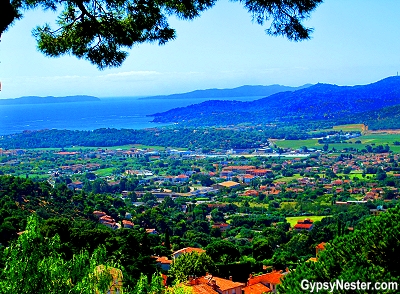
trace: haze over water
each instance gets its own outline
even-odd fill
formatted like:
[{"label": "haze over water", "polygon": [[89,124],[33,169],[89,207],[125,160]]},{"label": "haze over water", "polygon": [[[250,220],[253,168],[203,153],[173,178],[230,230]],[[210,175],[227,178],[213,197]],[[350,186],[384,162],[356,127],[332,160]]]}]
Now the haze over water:
[{"label": "haze over water", "polygon": [[[139,99],[134,97],[132,98],[102,98],[101,101],[95,102],[58,103],[46,104],[0,105],[0,135],[19,133],[25,130],[58,129],[79,130],[92,130],[100,128],[112,128],[141,129],[162,126],[162,124],[151,123],[152,118],[145,115],[166,111],[173,108],[186,106],[203,102],[212,99],[207,98],[201,99]],[[260,97],[243,97],[221,98],[221,100],[229,100],[252,101]]]}]

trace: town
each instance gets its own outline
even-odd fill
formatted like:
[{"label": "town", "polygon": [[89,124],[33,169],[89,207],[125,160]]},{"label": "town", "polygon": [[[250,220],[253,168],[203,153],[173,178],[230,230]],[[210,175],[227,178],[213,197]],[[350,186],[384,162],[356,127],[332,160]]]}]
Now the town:
[{"label": "town", "polygon": [[[252,150],[194,150],[132,145],[104,148],[77,147],[68,149],[0,149],[0,171],[4,181],[26,181],[23,185],[19,184],[14,200],[17,208],[23,211],[34,211],[49,224],[48,234],[60,233],[64,221],[71,217],[92,222],[94,240],[101,240],[104,229],[108,238],[120,235],[119,231],[126,230],[147,235],[148,248],[146,252],[152,259],[153,271],[159,270],[164,276],[163,283],[168,286],[174,280],[189,280],[185,285],[195,293],[262,293],[275,292],[288,273],[296,268],[299,263],[316,262],[320,251],[336,237],[351,234],[369,216],[376,216],[395,206],[399,196],[400,178],[399,155],[390,151],[388,145],[366,150],[324,150],[322,141],[321,148],[280,148],[271,143]],[[1,213],[5,221],[0,228],[1,243],[5,244],[23,232],[24,226],[23,216],[10,211]],[[183,253],[190,263],[201,264],[195,269],[177,263]],[[73,224],[64,240],[72,243],[77,242]],[[38,189],[47,193],[35,192],[37,197],[28,196],[27,190],[37,191],[37,182],[48,187]],[[91,239],[78,246],[96,247]],[[3,187],[3,194],[9,193],[13,186]],[[127,286],[136,279],[132,278],[123,280]]]}]

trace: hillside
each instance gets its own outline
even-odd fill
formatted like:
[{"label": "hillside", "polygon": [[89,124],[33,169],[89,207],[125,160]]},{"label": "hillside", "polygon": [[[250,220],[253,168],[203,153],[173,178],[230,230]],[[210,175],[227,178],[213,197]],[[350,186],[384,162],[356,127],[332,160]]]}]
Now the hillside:
[{"label": "hillside", "polygon": [[385,107],[378,110],[369,111],[353,115],[349,115],[348,117],[344,118],[344,122],[364,123],[368,126],[370,130],[387,129],[400,129],[400,105],[394,105],[396,106]]},{"label": "hillside", "polygon": [[[209,101],[182,108],[173,109],[163,113],[153,114],[155,122],[166,122],[189,123],[197,125],[218,125],[242,123],[267,123],[280,121],[287,122],[300,119],[311,120],[339,120],[350,117],[356,120],[355,114],[373,111],[400,104],[400,77],[395,76],[384,79],[375,83],[359,86],[340,86],[328,84],[318,84],[291,92],[283,92],[274,94],[268,97],[250,102],[228,101]],[[388,114],[387,110],[384,114],[390,116],[390,108]]]},{"label": "hillside", "polygon": [[269,96],[280,92],[293,91],[309,87],[312,84],[308,84],[298,87],[293,87],[278,85],[271,85],[267,86],[257,85],[247,85],[235,88],[229,89],[213,89],[197,90],[190,92],[177,94],[146,97],[139,99],[181,99],[222,98],[240,97],[263,96]]}]

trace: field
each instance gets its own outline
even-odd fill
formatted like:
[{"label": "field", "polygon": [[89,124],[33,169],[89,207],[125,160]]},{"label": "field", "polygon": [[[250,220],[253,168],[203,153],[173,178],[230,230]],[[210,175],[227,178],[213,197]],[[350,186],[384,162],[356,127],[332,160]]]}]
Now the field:
[{"label": "field", "polygon": [[315,221],[319,221],[327,216],[297,216],[295,217],[286,217],[286,219],[289,223],[292,228],[296,224],[298,220],[305,220],[303,219],[308,218],[315,222]]},{"label": "field", "polygon": [[362,131],[364,126],[363,124],[349,124],[345,125],[341,125],[335,126],[334,125],[333,130],[339,131],[342,130],[344,132],[358,131]]},{"label": "field", "polygon": [[[334,147],[337,150],[342,150],[346,148],[364,149],[366,145],[376,146],[379,145],[384,145],[388,144],[391,150],[396,153],[400,153],[400,145],[398,146],[393,145],[393,142],[400,141],[400,134],[374,133],[370,133],[356,138],[353,138],[344,143],[332,143],[328,144],[330,149]],[[306,140],[279,140],[273,141],[277,146],[283,148],[287,148],[298,149],[304,146],[311,148],[322,149],[323,145],[318,143],[318,139],[308,139]],[[357,141],[361,141],[361,143],[354,143]]]},{"label": "field", "polygon": [[114,168],[110,167],[111,168],[107,168],[96,170],[94,173],[98,176],[102,177],[106,176],[109,176],[113,174]]},{"label": "field", "polygon": [[289,177],[283,177],[277,178],[273,181],[276,182],[283,182],[288,183],[296,179],[297,179],[301,178],[300,174],[294,174],[293,176]]}]

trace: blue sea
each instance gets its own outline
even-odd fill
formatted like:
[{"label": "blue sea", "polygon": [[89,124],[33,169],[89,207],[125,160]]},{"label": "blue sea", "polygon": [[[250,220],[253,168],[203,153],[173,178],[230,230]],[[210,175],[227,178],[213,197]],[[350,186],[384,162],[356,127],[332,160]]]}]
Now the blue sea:
[{"label": "blue sea", "polygon": [[[46,104],[4,105],[0,105],[0,135],[5,135],[19,133],[25,130],[57,129],[80,130],[92,130],[100,128],[133,129],[140,129],[156,127],[163,125],[150,122],[153,118],[146,115],[166,111],[173,108],[186,106],[199,103],[208,100],[214,100],[209,98],[199,99],[140,99],[136,97],[124,98],[101,98],[101,101],[89,102],[60,103]],[[221,98],[221,100],[229,100],[252,101],[263,97],[243,97]]]}]

